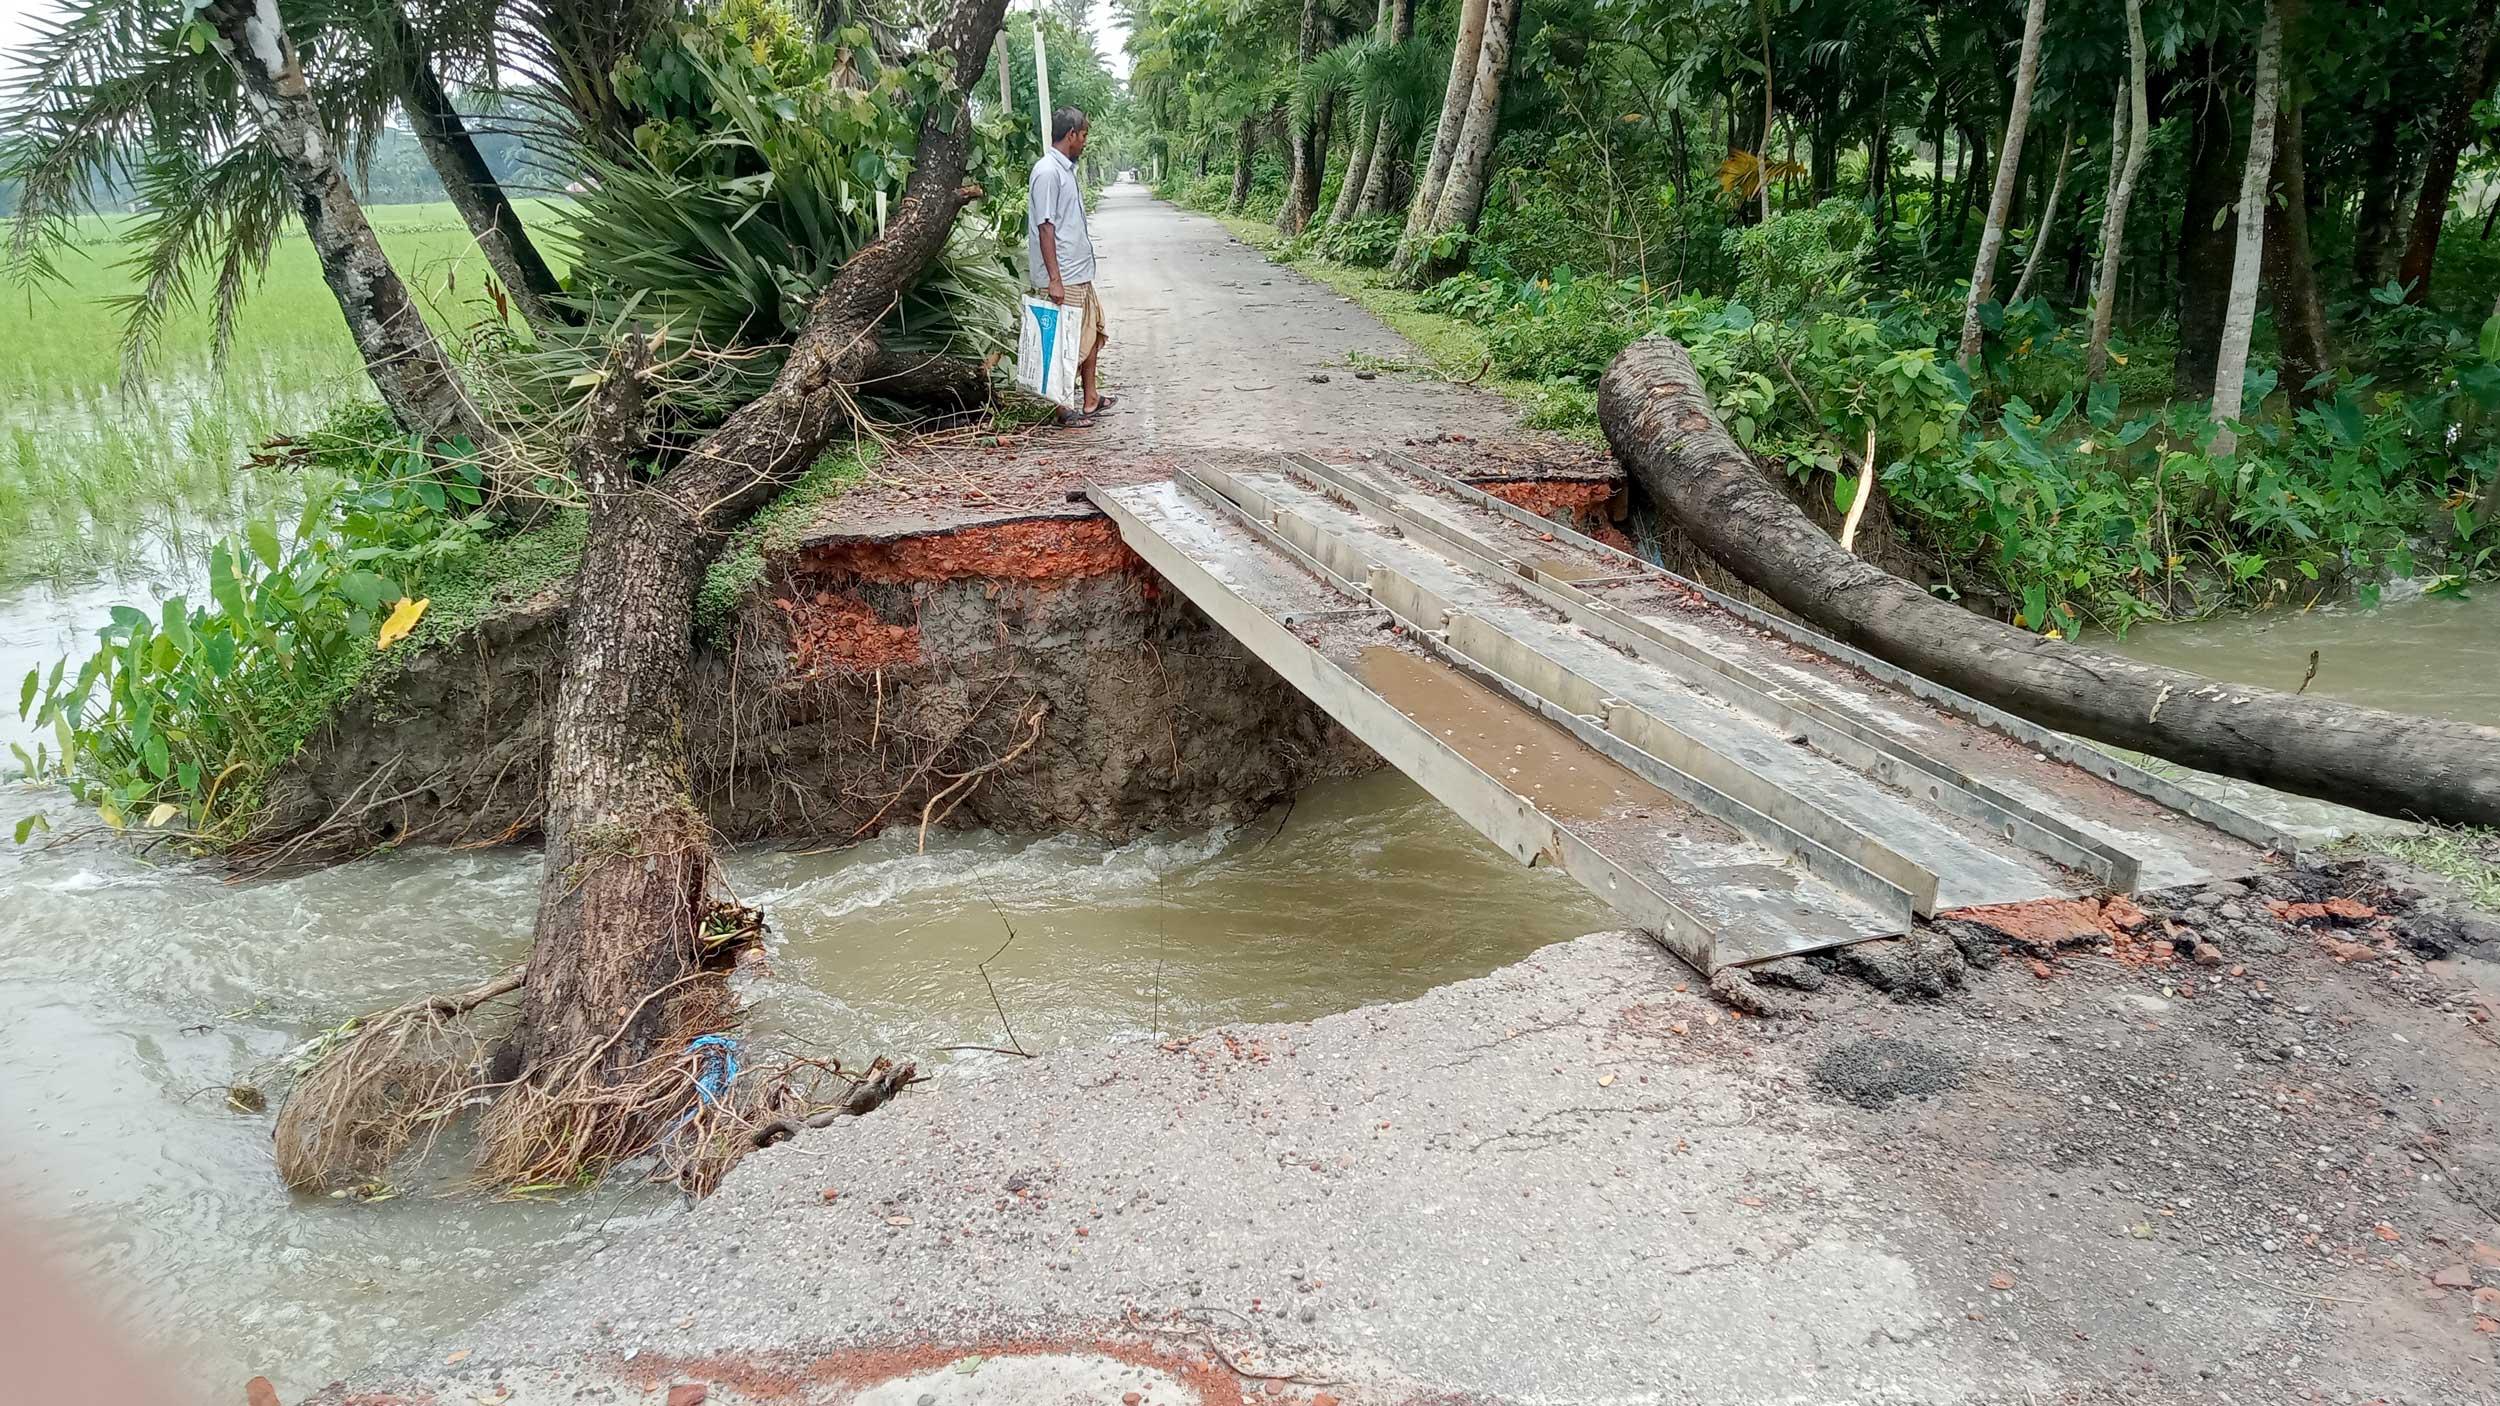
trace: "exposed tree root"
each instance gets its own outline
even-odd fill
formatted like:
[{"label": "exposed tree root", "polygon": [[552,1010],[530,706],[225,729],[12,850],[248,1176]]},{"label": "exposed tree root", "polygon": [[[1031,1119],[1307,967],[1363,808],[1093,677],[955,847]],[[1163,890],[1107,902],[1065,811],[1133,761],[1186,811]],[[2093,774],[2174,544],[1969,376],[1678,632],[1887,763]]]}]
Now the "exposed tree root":
[{"label": "exposed tree root", "polygon": [[[594,1180],[618,1166],[659,1149],[690,1118],[708,1122],[725,1113],[725,1091],[708,1092],[703,1082],[715,1061],[703,1037],[724,1035],[734,1022],[735,1004],[719,971],[697,970],[649,994],[620,1021],[610,1037],[569,1051],[501,1089],[479,1123],[478,1177],[486,1184],[513,1188],[565,1185]],[[650,1008],[659,1012],[649,1057],[622,1067],[611,1064],[609,1055],[628,1031],[639,1027]]]},{"label": "exposed tree root", "polygon": [[379,1181],[394,1163],[422,1141],[429,1142],[485,1078],[492,1043],[480,1030],[478,1010],[520,989],[523,971],[516,967],[468,991],[428,996],[347,1024],[298,1053],[306,1069],[281,1107],[274,1134],[277,1168],[285,1185],[300,1192],[348,1189]]},{"label": "exposed tree root", "polygon": [[917,1081],[916,1067],[908,1062],[896,1066],[881,1057],[871,1068],[870,1076],[857,1082],[840,1102],[800,1117],[786,1116],[754,1128],[750,1136],[751,1147],[761,1149],[792,1138],[805,1129],[826,1127],[840,1117],[864,1115],[884,1105],[909,1084]]},{"label": "exposed tree root", "polygon": [[[488,1105],[479,1127],[478,1182],[493,1189],[538,1191],[582,1184],[625,1164],[650,1159],[652,1180],[674,1183],[692,1195],[708,1195],[746,1154],[814,1127],[877,1110],[918,1077],[914,1065],[879,1058],[859,1077],[823,1060],[793,1059],[769,1069],[745,1060],[742,1044],[727,1033],[737,1015],[721,961],[708,959],[704,967],[646,998],[659,1013],[658,1053],[627,1070],[600,1072],[607,1040],[576,1053],[542,1080],[495,1081],[489,1073],[500,1041],[483,1009],[521,989],[520,967],[467,991],[429,996],[349,1024],[300,1052],[307,1068],[280,1113],[276,1137],[281,1174],[291,1188],[307,1191],[361,1190],[386,1185],[392,1170],[420,1158],[468,1107]],[[721,903],[702,925],[715,951],[726,951],[760,934],[758,910]],[[639,1006],[619,1021],[619,1034],[645,1016]]]}]

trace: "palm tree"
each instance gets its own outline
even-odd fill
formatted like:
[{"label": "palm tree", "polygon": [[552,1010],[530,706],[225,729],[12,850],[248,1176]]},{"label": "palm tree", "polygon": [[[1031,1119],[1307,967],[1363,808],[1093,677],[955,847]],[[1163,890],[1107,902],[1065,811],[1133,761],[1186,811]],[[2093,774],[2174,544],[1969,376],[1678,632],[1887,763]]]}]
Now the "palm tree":
[{"label": "palm tree", "polygon": [[[262,140],[261,113],[246,97],[247,84],[212,41],[215,26],[178,0],[76,0],[67,13],[41,27],[6,114],[10,137],[0,144],[0,180],[21,187],[8,241],[9,262],[20,279],[47,279],[96,190],[126,176],[145,210],[133,237],[140,288],[124,301],[126,370],[139,373],[166,314],[192,298],[194,277],[209,269],[218,349],[299,200],[279,151]],[[251,11],[293,41],[312,128],[344,172],[360,167],[397,113],[402,112],[513,306],[542,331],[567,321],[556,279],[481,153],[451,94],[454,79],[470,92],[508,96],[534,115],[537,144],[555,149],[629,128],[608,74],[674,11],[654,0],[602,6],[583,0],[537,0],[500,7],[489,0],[456,0],[419,9],[400,0],[283,0]]]}]

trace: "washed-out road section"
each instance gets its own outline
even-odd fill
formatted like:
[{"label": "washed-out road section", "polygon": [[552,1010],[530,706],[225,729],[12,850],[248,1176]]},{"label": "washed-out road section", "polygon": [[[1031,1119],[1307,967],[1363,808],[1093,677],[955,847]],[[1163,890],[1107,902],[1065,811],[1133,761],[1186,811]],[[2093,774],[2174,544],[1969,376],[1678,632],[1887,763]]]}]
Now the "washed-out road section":
[{"label": "washed-out road section", "polygon": [[[2100,914],[2091,899],[2040,935],[2043,954],[1960,975],[1953,944],[1859,955],[1792,1020],[1741,1019],[1710,1000],[1691,971],[1639,934],[1590,934],[1476,980],[1302,1024],[1250,1026],[951,1068],[882,1111],[756,1155],[680,1221],[605,1244],[513,1308],[322,1395],[325,1402],[1205,1403],[1242,1402],[2343,1401],[2500,1402],[2499,1049],[2491,1040],[2494,942],[2420,940],[2374,875],[2292,872]],[[1114,190],[1097,219],[1122,409],[1092,428],[1027,442],[1016,481],[1038,495],[1124,459],[1149,478],[1155,454],[1351,447],[1516,428],[1489,397],[1420,377],[1343,375],[1347,355],[1413,356],[1390,332],[1325,289],[1260,260],[1215,224]],[[2331,887],[2354,896],[2345,917],[2276,909]]]}]

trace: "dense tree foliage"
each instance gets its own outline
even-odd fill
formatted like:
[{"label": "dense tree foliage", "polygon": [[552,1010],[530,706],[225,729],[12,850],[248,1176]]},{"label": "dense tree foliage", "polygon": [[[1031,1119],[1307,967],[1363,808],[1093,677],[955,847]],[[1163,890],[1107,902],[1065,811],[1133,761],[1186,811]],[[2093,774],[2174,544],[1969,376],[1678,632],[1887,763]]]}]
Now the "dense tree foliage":
[{"label": "dense tree foliage", "polygon": [[[1127,0],[1137,121],[1169,194],[1198,206],[1276,217],[1296,252],[1389,269],[1433,305],[1489,326],[1496,369],[1537,384],[1552,423],[1585,428],[1596,372],[1635,335],[1667,325],[1687,329],[1740,431],[1806,478],[1876,455],[1880,481],[1923,544],[2034,627],[2165,613],[2412,570],[2426,542],[2448,588],[2491,566],[2500,337],[2483,335],[2500,289],[2500,143],[2492,138],[2500,53],[2489,0],[1980,0],[1423,0],[1400,47],[1429,57],[1420,111],[1361,159],[1366,113],[1314,105],[1309,91],[1339,82],[1386,87],[1339,53],[1380,44],[1380,13],[1358,0]],[[1297,157],[1323,154],[1307,229],[1297,211]],[[1378,201],[1336,199],[1358,167]],[[2169,483],[2192,462],[2201,487]]]}]

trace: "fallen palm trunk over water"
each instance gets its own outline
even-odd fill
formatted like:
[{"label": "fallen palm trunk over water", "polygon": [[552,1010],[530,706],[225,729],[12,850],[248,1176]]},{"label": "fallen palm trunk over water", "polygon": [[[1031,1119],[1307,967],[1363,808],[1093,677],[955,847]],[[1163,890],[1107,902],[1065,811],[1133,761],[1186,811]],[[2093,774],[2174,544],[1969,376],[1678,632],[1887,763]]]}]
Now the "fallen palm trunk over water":
[{"label": "fallen palm trunk over water", "polygon": [[1630,475],[1701,549],[1775,602],[1838,639],[1956,690],[2063,730],[2205,770],[2385,814],[2449,823],[2500,825],[2500,729],[2417,717],[2215,680],[2053,640],[1965,611],[1844,551],[1768,481],[1724,429],[1682,345],[1654,335],[1634,343],[1611,364],[1600,384],[1599,414],[1611,447]]}]

